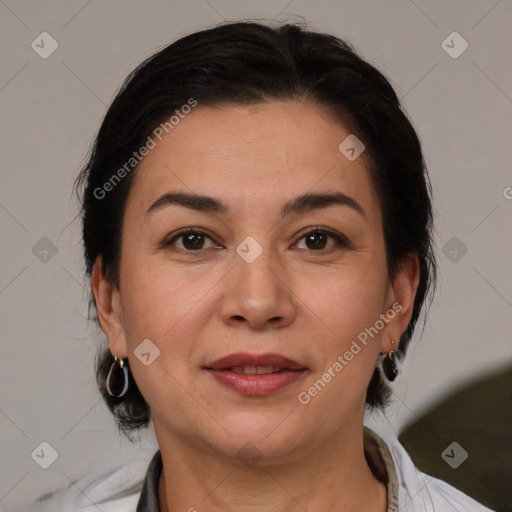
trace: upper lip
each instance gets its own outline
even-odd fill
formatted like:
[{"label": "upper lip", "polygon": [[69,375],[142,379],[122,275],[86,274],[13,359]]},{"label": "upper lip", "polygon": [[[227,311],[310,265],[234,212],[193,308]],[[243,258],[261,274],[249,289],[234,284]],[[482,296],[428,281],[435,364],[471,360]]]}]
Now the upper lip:
[{"label": "upper lip", "polygon": [[256,354],[244,353],[232,353],[234,354],[227,355],[205,365],[205,368],[215,370],[223,370],[238,366],[252,366],[256,367],[261,366],[274,366],[282,369],[297,370],[304,370],[306,367],[284,356],[273,353]]}]

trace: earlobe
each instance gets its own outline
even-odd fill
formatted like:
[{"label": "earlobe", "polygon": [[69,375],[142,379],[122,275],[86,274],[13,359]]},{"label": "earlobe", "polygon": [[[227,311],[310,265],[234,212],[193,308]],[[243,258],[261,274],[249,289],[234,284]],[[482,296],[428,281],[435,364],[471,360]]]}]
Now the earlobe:
[{"label": "earlobe", "polygon": [[124,334],[123,319],[119,290],[106,279],[103,269],[101,256],[96,259],[91,276],[91,288],[93,293],[99,320],[102,329],[108,340],[111,353],[115,356],[122,358],[127,357],[127,351],[126,342]]}]

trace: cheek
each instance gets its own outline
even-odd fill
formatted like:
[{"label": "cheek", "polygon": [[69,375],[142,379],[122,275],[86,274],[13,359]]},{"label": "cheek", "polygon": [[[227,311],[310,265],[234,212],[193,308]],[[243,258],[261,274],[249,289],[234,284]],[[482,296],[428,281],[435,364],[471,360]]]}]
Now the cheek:
[{"label": "cheek", "polygon": [[321,319],[321,326],[314,332],[315,346],[313,357],[318,361],[306,391],[317,382],[317,386],[312,389],[312,394],[316,393],[314,409],[320,412],[323,407],[335,407],[339,415],[346,414],[346,408],[358,407],[364,398],[366,389],[374,370],[380,349],[381,329],[376,335],[374,330],[369,336],[367,329],[375,325],[383,311],[387,287],[387,275],[384,264],[379,262],[348,266],[337,269],[335,278],[318,280],[316,285],[310,288],[307,297],[306,308],[314,312],[314,316]]},{"label": "cheek", "polygon": [[[180,278],[156,267],[141,262],[126,266],[121,277],[122,294],[123,322],[130,361],[130,368],[141,392],[152,409],[158,409],[165,401],[165,407],[178,407],[188,396],[184,389],[189,387],[191,373],[197,341],[211,312],[211,308],[205,296],[212,285],[207,282],[191,284],[190,279],[185,276]],[[148,347],[144,352],[149,352],[150,364],[146,365],[137,355],[142,353],[139,348],[144,340],[150,340],[151,344],[145,342]]]},{"label": "cheek", "polygon": [[341,273],[339,279],[327,281],[322,289],[316,286],[314,292],[310,292],[305,310],[310,309],[321,322],[321,326],[312,333],[316,344],[311,357],[317,361],[312,376],[302,390],[305,394],[302,400],[310,400],[307,411],[322,415],[326,408],[332,412],[327,426],[339,423],[353,410],[359,408],[364,401],[367,387],[375,368],[380,348],[379,342],[382,332],[368,331],[379,319],[383,309],[386,287],[386,280],[379,271],[358,272],[352,267],[345,276]]},{"label": "cheek", "polygon": [[315,279],[305,276],[303,280],[301,296],[306,298],[307,305],[322,318],[325,318],[326,325],[332,325],[335,332],[356,335],[362,329],[374,323],[379,317],[383,310],[387,288],[387,275],[382,264],[367,263],[360,265],[349,265],[339,268],[334,272]]},{"label": "cheek", "polygon": [[186,271],[173,269],[163,264],[153,264],[150,257],[140,256],[131,260],[125,259],[126,263],[121,270],[121,276],[124,323],[129,344],[133,344],[140,337],[153,339],[157,342],[174,338],[171,333],[176,332],[182,333],[185,328],[194,328],[187,316],[202,303],[202,299],[213,286],[214,282],[213,277],[192,275]]}]

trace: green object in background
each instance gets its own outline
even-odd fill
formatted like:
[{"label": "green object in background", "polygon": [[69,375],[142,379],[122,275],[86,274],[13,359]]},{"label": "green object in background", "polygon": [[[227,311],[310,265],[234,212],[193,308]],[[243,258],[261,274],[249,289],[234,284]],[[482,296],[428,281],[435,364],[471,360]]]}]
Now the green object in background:
[{"label": "green object in background", "polygon": [[418,468],[425,473],[445,481],[493,510],[501,512],[512,511],[512,366],[504,371],[485,377],[451,395],[429,411],[417,421],[403,430],[399,438]]}]

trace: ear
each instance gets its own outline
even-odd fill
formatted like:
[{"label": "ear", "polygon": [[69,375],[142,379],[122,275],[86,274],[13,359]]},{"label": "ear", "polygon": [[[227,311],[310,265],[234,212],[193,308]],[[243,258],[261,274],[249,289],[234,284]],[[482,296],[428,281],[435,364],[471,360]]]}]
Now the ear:
[{"label": "ear", "polygon": [[381,351],[387,353],[398,348],[400,338],[407,328],[412,315],[416,293],[419,284],[420,272],[418,257],[416,253],[412,253],[404,260],[396,274],[391,284],[386,305],[386,314],[390,319],[387,326],[386,334],[381,337]]},{"label": "ear", "polygon": [[121,358],[127,357],[127,349],[124,329],[121,303],[119,290],[107,280],[103,271],[102,258],[98,257],[95,262],[91,277],[91,286],[94,297],[99,320],[102,329],[108,340],[110,350],[113,356]]}]

